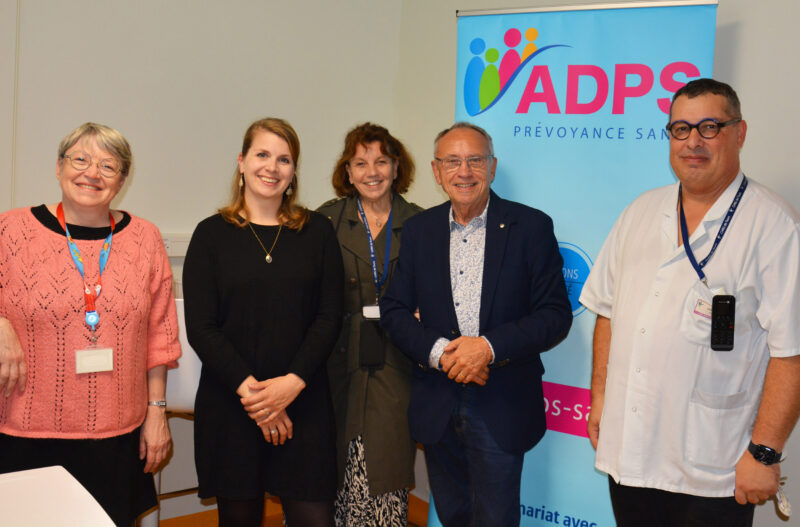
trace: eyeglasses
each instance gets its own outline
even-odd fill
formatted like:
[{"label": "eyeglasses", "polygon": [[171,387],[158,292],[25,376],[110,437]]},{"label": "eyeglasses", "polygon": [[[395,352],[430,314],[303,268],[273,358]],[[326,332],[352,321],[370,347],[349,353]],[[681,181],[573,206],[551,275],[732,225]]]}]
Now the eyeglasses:
[{"label": "eyeglasses", "polygon": [[449,172],[455,172],[461,167],[462,162],[466,161],[467,165],[470,170],[481,171],[487,168],[489,160],[495,156],[491,155],[479,156],[472,156],[465,158],[452,157],[444,158],[434,158],[437,162],[441,163],[445,170]]},{"label": "eyeglasses", "polygon": [[686,140],[690,135],[692,129],[697,129],[700,136],[706,139],[713,139],[718,135],[723,127],[739,123],[743,119],[737,118],[725,122],[721,122],[712,118],[706,118],[695,124],[692,124],[682,120],[675,121],[667,125],[666,128],[675,140]]},{"label": "eyeglasses", "polygon": [[[120,163],[116,160],[112,158],[108,158],[96,162],[99,174],[104,177],[109,179],[114,177],[121,171]],[[93,163],[92,157],[88,153],[81,151],[76,151],[69,155],[63,155],[69,160],[72,167],[77,170],[87,170]]]}]

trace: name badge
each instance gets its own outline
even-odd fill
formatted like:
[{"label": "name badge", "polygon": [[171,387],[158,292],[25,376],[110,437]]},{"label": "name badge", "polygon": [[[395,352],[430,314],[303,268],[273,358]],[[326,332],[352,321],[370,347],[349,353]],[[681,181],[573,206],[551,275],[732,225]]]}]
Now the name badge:
[{"label": "name badge", "polygon": [[80,374],[107,371],[113,371],[113,352],[112,348],[91,348],[76,351],[76,373]]},{"label": "name badge", "polygon": [[362,315],[364,319],[371,320],[380,320],[380,309],[378,305],[365,305],[362,309]]},{"label": "name badge", "polygon": [[702,299],[697,299],[696,304],[694,309],[694,313],[705,318],[710,319],[712,318],[712,304]]}]

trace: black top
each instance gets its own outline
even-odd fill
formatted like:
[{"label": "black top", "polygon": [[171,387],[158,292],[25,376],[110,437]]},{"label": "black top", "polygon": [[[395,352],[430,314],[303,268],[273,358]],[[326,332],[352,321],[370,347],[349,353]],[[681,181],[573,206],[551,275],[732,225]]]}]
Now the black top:
[{"label": "black top", "polygon": [[[266,263],[264,251],[249,227],[241,228],[216,215],[202,221],[194,232],[186,256],[183,273],[187,337],[203,364],[195,406],[195,453],[201,497],[255,498],[267,491],[278,496],[309,500],[332,499],[335,489],[334,427],[325,364],[338,335],[342,318],[343,275],[341,253],[332,225],[324,216],[313,212],[309,221],[300,231],[283,228],[271,253],[272,263]],[[248,374],[262,380],[295,372],[308,385],[287,409],[295,435],[282,446],[268,445],[256,423],[247,416],[235,391]],[[264,245],[269,248],[278,234],[278,226],[252,225]]]},{"label": "black top", "polygon": [[[98,240],[105,239],[109,233],[109,227],[87,227],[66,223],[71,235],[74,239],[87,240]],[[31,211],[35,218],[45,227],[59,234],[65,235],[64,229],[62,229],[57,217],[52,214],[45,204],[35,207],[31,207]],[[123,219],[115,224],[114,234],[118,233],[130,223],[131,215],[124,211],[119,211],[123,214]]]}]

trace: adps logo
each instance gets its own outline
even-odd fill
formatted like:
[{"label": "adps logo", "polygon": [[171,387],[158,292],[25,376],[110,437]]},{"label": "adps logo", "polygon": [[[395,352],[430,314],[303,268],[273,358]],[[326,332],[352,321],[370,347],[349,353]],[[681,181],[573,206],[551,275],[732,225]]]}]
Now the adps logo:
[{"label": "adps logo", "polygon": [[559,250],[563,260],[563,266],[562,270],[568,295],[572,310],[573,316],[577,316],[586,309],[579,301],[580,294],[591,269],[592,265],[592,261],[584,251],[576,245],[564,242],[559,242]]},{"label": "adps logo", "polygon": [[[517,102],[515,113],[525,114],[546,109],[547,114],[586,115],[610,110],[611,115],[625,114],[626,100],[653,96],[656,85],[656,72],[651,66],[641,63],[606,64],[605,68],[594,64],[566,64],[566,78],[553,80],[549,64],[534,63],[528,70],[527,65],[543,53],[558,48],[574,48],[567,44],[553,44],[540,46],[538,28],[530,27],[522,34],[518,28],[508,28],[502,37],[506,48],[501,58],[499,49],[492,47],[488,48],[485,40],[480,37],[473,38],[469,45],[470,58],[466,68],[463,86],[464,105],[468,115],[475,116],[486,112],[505,96],[518,77],[524,85]],[[672,95],[685,84],[681,77],[689,79],[701,76],[700,70],[690,62],[676,61],[664,65],[657,77],[658,83],[668,97],[653,97],[653,102],[663,114],[668,114]],[[567,57],[575,54],[547,54],[556,59]],[[565,68],[553,68],[560,75]]]},{"label": "adps logo", "polygon": [[[486,42],[481,38],[474,38],[470,44],[470,50],[473,56],[468,65],[464,81],[464,101],[467,113],[471,116],[481,114],[490,108],[502,98],[517,76],[532,59],[547,50],[556,47],[570,47],[562,44],[549,45],[539,49],[535,42],[538,36],[538,29],[531,27],[525,31],[526,43],[522,51],[522,56],[515,48],[521,43],[522,35],[518,29],[512,27],[506,31],[504,37],[504,42],[508,49],[504,53],[498,68],[495,64],[500,57],[500,51],[495,48],[486,49]],[[487,65],[480,56],[482,53]]]}]

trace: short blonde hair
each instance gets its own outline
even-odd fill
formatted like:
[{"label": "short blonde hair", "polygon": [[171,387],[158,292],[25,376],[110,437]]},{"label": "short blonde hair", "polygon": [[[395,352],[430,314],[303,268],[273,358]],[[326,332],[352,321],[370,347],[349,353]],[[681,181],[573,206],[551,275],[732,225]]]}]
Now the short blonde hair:
[{"label": "short blonde hair", "polygon": [[104,125],[91,122],[86,122],[75,129],[64,137],[58,147],[58,159],[62,161],[68,150],[77,143],[84,138],[90,138],[94,140],[100,148],[109,152],[120,162],[121,168],[120,172],[124,178],[132,172],[133,158],[129,143],[121,133],[115,129]]}]

